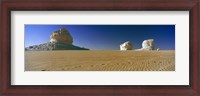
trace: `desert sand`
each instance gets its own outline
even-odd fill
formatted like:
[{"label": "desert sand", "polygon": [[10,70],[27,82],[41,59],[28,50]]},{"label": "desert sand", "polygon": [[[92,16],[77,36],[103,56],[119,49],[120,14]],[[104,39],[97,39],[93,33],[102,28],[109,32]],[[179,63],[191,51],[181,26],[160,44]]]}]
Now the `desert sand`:
[{"label": "desert sand", "polygon": [[70,50],[61,50],[57,51],[25,51],[25,71],[175,71],[175,51],[173,50],[169,50],[163,51],[165,50],[155,51],[135,51],[131,50],[127,51],[111,50],[113,51],[106,50],[108,51],[86,50],[79,51],[77,50],[74,51]]}]

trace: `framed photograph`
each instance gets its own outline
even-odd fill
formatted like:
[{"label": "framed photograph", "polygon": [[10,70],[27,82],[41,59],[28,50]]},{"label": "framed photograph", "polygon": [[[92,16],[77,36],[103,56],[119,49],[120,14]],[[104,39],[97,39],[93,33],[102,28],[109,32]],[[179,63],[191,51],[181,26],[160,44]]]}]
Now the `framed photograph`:
[{"label": "framed photograph", "polygon": [[199,14],[199,0],[175,0],[171,1],[161,0],[97,0],[85,0],[84,2],[81,0],[39,0],[34,1],[30,0],[26,1],[22,0],[1,1],[1,24],[0,28],[1,44],[1,95],[28,95],[32,96],[67,95],[118,95],[151,96],[158,95],[162,96],[167,94],[171,96],[199,96],[199,69],[199,33],[200,29]]}]

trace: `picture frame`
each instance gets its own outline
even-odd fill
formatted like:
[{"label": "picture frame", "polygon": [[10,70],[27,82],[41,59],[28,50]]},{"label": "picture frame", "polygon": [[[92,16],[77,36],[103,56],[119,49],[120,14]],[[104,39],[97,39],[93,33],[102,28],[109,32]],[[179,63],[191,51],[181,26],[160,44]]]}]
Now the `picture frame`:
[{"label": "picture frame", "polygon": [[[1,30],[0,35],[1,47],[1,60],[0,58],[1,64],[1,95],[7,95],[16,96],[14,95],[35,96],[54,96],[60,95],[58,96],[75,95],[123,95],[146,96],[152,96],[156,95],[161,96],[165,95],[176,96],[198,96],[200,95],[199,91],[200,85],[199,79],[200,75],[199,74],[200,70],[199,61],[199,30],[200,32],[199,23],[200,25],[199,18],[200,14],[199,9],[200,1],[198,0],[153,0],[94,0],[96,1],[90,0],[84,0],[84,4],[82,0],[50,0],[52,1],[44,0],[34,0],[36,1],[29,0],[25,1],[25,0],[6,0],[1,2],[1,24],[0,28]],[[189,31],[190,35],[189,44],[190,49],[189,50],[189,85],[11,85],[11,52],[12,47],[11,42],[11,11],[189,11]]]}]

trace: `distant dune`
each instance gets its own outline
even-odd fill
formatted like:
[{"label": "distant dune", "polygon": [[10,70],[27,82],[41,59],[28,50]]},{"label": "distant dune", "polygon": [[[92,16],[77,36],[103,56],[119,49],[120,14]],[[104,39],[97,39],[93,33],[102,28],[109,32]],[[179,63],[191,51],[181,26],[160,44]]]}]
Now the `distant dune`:
[{"label": "distant dune", "polygon": [[112,51],[97,51],[91,50],[93,51],[85,50],[80,51],[76,50],[62,50],[60,51],[25,51],[25,71],[175,71],[175,52],[174,50],[150,51],[132,51],[134,50],[126,51],[118,51],[120,50]]}]

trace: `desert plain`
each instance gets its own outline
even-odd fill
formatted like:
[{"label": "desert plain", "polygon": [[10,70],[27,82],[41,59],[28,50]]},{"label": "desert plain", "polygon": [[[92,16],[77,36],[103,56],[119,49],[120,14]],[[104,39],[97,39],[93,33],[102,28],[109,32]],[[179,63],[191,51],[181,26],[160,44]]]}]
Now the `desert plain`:
[{"label": "desert plain", "polygon": [[96,50],[80,50],[82,51],[74,50],[58,50],[56,51],[25,51],[25,71],[175,71],[175,51],[173,50],[162,50],[158,51],[154,50],[148,51],[137,51],[129,50],[125,51],[113,50],[112,51],[106,50],[107,51],[101,50],[102,51]]}]

